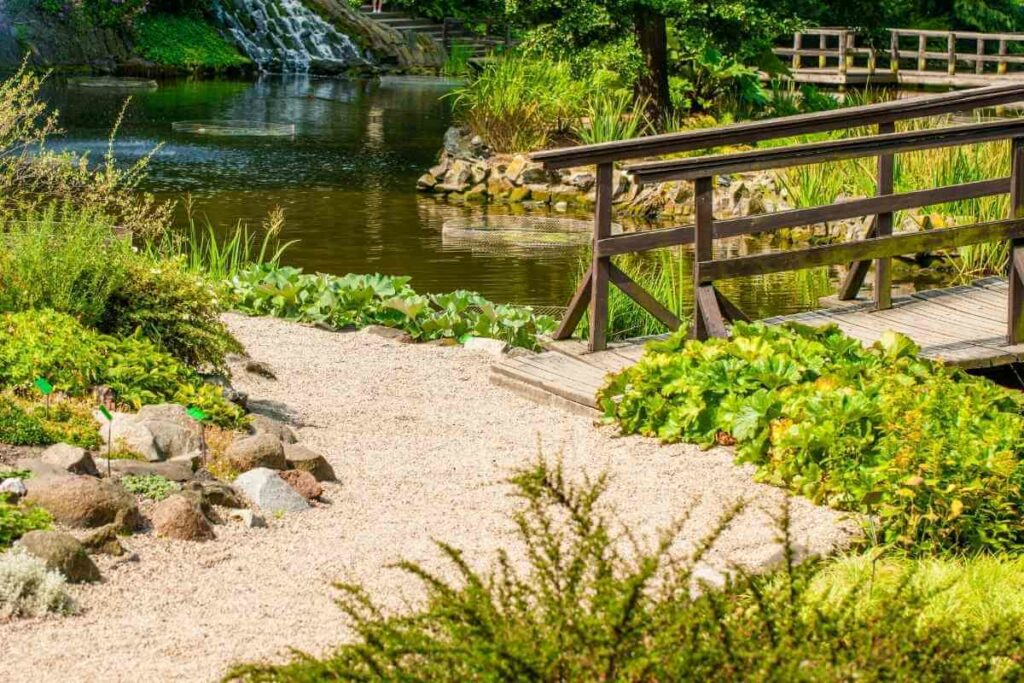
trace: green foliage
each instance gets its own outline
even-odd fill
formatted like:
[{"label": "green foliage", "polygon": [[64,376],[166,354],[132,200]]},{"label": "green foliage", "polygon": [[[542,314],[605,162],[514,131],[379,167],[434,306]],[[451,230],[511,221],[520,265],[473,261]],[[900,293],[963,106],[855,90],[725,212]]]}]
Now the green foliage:
[{"label": "green foliage", "polygon": [[224,308],[217,291],[206,278],[187,271],[180,259],[153,261],[139,258],[126,269],[127,279],[108,299],[103,318],[98,327],[103,331],[117,336],[142,335],[191,367],[198,368],[206,366],[222,369],[226,353],[241,351],[241,346],[230,334],[218,317]]},{"label": "green foliage", "polygon": [[121,485],[128,491],[156,501],[162,500],[179,489],[178,485],[159,475],[151,474],[149,475],[127,475],[120,480]]},{"label": "green foliage", "polygon": [[[243,417],[240,410],[221,396],[219,387],[208,388],[194,371],[138,333],[123,339],[102,335],[86,328],[69,316],[51,311],[43,310],[0,315],[0,329],[8,333],[0,339],[0,389],[11,389],[24,393],[29,392],[36,377],[44,376],[59,391],[72,396],[85,396],[93,386],[106,385],[113,389],[120,402],[136,409],[145,404],[173,401],[196,404],[225,424],[238,424]],[[72,437],[79,431],[68,427],[62,432]],[[61,415],[59,404],[53,408],[52,417]],[[40,419],[39,410],[35,408],[31,417]],[[95,425],[86,431],[95,438]]]},{"label": "green foliage", "polygon": [[52,523],[52,517],[43,509],[36,506],[9,502],[4,494],[0,494],[0,551],[4,550],[29,531],[49,528]]},{"label": "green foliage", "polygon": [[26,480],[32,477],[32,472],[29,470],[0,470],[0,481],[13,478],[15,479]]},{"label": "green foliage", "polygon": [[39,421],[31,417],[14,401],[4,396],[0,396],[0,442],[16,446],[33,445],[42,445],[50,443],[45,431]]},{"label": "green foliage", "polygon": [[249,681],[537,681],[571,683],[597,681],[880,681],[1017,680],[1023,672],[1016,656],[1024,642],[1020,629],[1000,623],[972,628],[918,628],[919,616],[928,609],[935,592],[906,580],[885,591],[888,598],[881,609],[861,610],[862,585],[853,587],[847,600],[822,611],[820,591],[811,589],[821,570],[821,565],[794,566],[786,512],[780,519],[785,562],[776,572],[760,577],[737,576],[718,591],[706,587],[695,596],[693,567],[704,558],[731,517],[727,515],[715,532],[695,544],[692,557],[682,562],[670,554],[683,523],[663,532],[650,550],[609,520],[602,503],[606,478],[578,485],[566,481],[562,471],[541,463],[511,479],[522,505],[515,515],[516,553],[500,550],[494,569],[484,574],[475,569],[481,562],[444,543],[438,544],[450,567],[440,574],[409,561],[397,565],[421,583],[427,599],[421,608],[397,614],[381,609],[362,586],[342,585],[339,603],[351,622],[356,638],[322,658],[299,654],[290,663],[237,666],[226,679]]},{"label": "green foliage", "polygon": [[222,389],[215,384],[205,383],[187,383],[180,385],[173,397],[174,402],[187,407],[196,407],[202,410],[207,416],[205,421],[224,428],[237,429],[245,427],[247,423],[247,419],[243,410],[238,406],[224,399]]},{"label": "green foliage", "polygon": [[66,580],[58,571],[48,569],[44,561],[31,555],[22,548],[16,548],[0,554],[0,621],[20,617],[41,617],[49,613],[68,614],[75,612],[76,606],[66,591]]},{"label": "green foliage", "polygon": [[56,401],[49,408],[41,401],[34,401],[9,394],[0,394],[0,443],[25,446],[40,446],[63,442],[87,448],[93,448],[99,445],[100,439],[88,405],[81,402],[71,401]]},{"label": "green foliage", "polygon": [[136,21],[137,42],[136,49],[143,57],[158,64],[188,68],[222,69],[241,66],[249,64],[249,59],[219,33],[213,25],[197,14],[181,16],[166,14],[147,14]]},{"label": "green foliage", "polygon": [[147,5],[147,0],[78,0],[71,2],[64,0],[38,0],[38,6],[42,11],[56,16],[62,20],[79,24],[84,29],[90,27],[113,27],[130,26],[133,20],[144,11]]},{"label": "green foliage", "polygon": [[237,310],[254,315],[268,315],[306,322],[325,324],[336,328],[365,326],[374,324],[403,329],[416,340],[431,340],[445,337],[460,339],[468,335],[501,339],[514,346],[536,348],[538,336],[554,330],[554,321],[546,316],[534,315],[529,308],[495,304],[474,293],[462,291],[422,296],[408,286],[409,278],[377,275],[348,275],[341,277],[320,274],[307,276],[299,269],[266,264],[243,271],[227,282]]},{"label": "green foliage", "polygon": [[1024,548],[1022,438],[1024,434],[1023,397],[993,383],[918,357],[912,341],[890,332],[868,350],[833,326],[818,329],[795,325],[783,328],[737,323],[729,340],[688,341],[681,332],[665,342],[651,344],[639,364],[611,378],[598,395],[606,415],[626,432],[710,446],[723,437],[736,441],[739,461],[755,463],[759,480],[786,487],[817,502],[870,515],[880,541],[920,554],[949,550],[990,551]]}]

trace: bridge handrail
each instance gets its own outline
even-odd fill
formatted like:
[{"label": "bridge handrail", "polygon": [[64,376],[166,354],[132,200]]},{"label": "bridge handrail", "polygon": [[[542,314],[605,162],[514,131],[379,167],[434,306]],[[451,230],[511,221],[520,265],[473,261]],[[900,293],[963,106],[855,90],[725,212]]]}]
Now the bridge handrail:
[{"label": "bridge handrail", "polygon": [[757,121],[741,122],[719,127],[643,137],[633,139],[534,152],[529,156],[551,170],[587,165],[604,164],[726,146],[748,144],[798,135],[892,122],[996,106],[1024,100],[1024,83],[998,85],[940,94]]},{"label": "bridge handrail", "polygon": [[[1012,260],[1008,330],[1009,343],[1024,343],[1024,119],[969,124],[943,128],[895,132],[896,120],[965,110],[1024,100],[1024,84],[1013,84],[841,110],[730,126],[650,139],[538,153],[533,156],[552,168],[585,163],[597,163],[596,197],[592,264],[569,304],[555,339],[570,337],[586,311],[590,316],[590,350],[606,348],[609,284],[613,284],[671,329],[681,325],[680,320],[610,261],[613,255],[686,244],[694,244],[694,334],[698,337],[726,334],[725,320],[746,319],[742,311],[713,286],[716,279],[852,261],[840,291],[840,299],[855,299],[873,262],[875,267],[874,299],[877,310],[891,307],[891,256],[923,248],[946,248],[994,240],[1010,240]],[[720,175],[871,156],[878,157],[876,197],[809,208],[720,220],[713,216],[715,178]],[[877,124],[879,134],[734,153],[641,163],[625,166],[639,184],[669,180],[694,180],[694,225],[612,236],[611,227],[614,161],[823,131],[863,126]],[[904,193],[894,194],[894,155],[898,153],[1007,139],[1012,141],[1012,176]],[[859,216],[874,217],[868,236],[860,242],[716,261],[712,249],[714,239]],[[893,212],[926,205],[1010,193],[1012,214],[1007,220],[930,231],[921,235],[892,235]]]}]

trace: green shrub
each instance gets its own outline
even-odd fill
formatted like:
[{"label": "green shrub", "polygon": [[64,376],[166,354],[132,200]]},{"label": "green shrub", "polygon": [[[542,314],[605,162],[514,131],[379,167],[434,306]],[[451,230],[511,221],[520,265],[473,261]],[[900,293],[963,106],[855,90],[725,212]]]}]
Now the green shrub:
[{"label": "green shrub", "polygon": [[0,396],[0,443],[17,446],[36,445],[45,445],[49,443],[49,439],[41,423],[36,419],[28,415],[19,405],[9,398]]},{"label": "green shrub", "polygon": [[250,60],[220,34],[215,27],[198,15],[178,16],[167,14],[141,16],[136,22],[137,43],[135,48],[144,58],[159,64],[189,68],[222,69],[250,64]]},{"label": "green shrub", "polygon": [[0,551],[3,551],[29,531],[49,528],[52,522],[50,515],[42,508],[30,505],[9,502],[4,494],[0,494]]},{"label": "green shrub", "polygon": [[174,402],[187,407],[197,407],[207,415],[204,421],[224,428],[237,429],[245,427],[249,424],[245,413],[240,407],[225,399],[221,388],[215,384],[209,383],[187,383],[179,386],[173,397]]},{"label": "green shrub", "polygon": [[[224,399],[219,388],[205,384],[197,373],[138,333],[124,339],[98,334],[82,326],[70,316],[44,310],[0,315],[0,330],[9,333],[0,338],[0,389],[10,389],[31,395],[34,379],[41,376],[47,378],[55,389],[74,397],[85,396],[96,385],[106,385],[113,389],[119,402],[137,409],[143,405],[183,399],[193,401],[225,424],[240,424],[244,413]],[[75,414],[75,403],[59,403],[52,407],[50,418],[45,418],[36,407],[30,416],[37,422],[42,421],[44,432],[66,436],[79,443],[85,440],[85,434],[96,431],[94,427],[86,429],[89,420]],[[62,411],[70,411],[62,427],[49,428],[47,420],[61,420]]]},{"label": "green shrub", "polygon": [[[351,621],[356,638],[322,658],[301,654],[285,665],[242,665],[230,671],[227,678],[251,681],[540,681],[566,683],[601,681],[883,681],[1018,680],[1023,673],[1018,657],[1024,636],[1014,623],[981,628],[918,628],[918,619],[935,595],[907,581],[897,584],[883,610],[859,611],[860,587],[835,609],[819,610],[820,594],[809,589],[822,568],[814,563],[795,568],[792,551],[785,553],[781,569],[764,577],[736,577],[720,591],[706,588],[695,597],[693,568],[713,546],[716,532],[695,546],[693,559],[683,562],[670,554],[683,523],[662,534],[652,550],[610,522],[601,502],[605,478],[580,486],[565,482],[561,470],[541,464],[512,478],[523,507],[515,514],[516,554],[500,551],[494,569],[478,573],[479,558],[468,558],[452,546],[438,544],[452,570],[440,575],[409,561],[398,565],[421,583],[427,599],[421,608],[396,615],[379,608],[362,587],[342,584],[339,604]],[[786,512],[780,523],[785,548],[791,548]]]},{"label": "green shrub", "polygon": [[236,309],[254,315],[269,315],[295,320],[325,324],[338,328],[350,326],[360,327],[375,324],[404,329],[416,340],[430,340],[444,337],[462,339],[468,335],[501,339],[514,346],[536,348],[538,336],[554,330],[554,321],[548,317],[535,315],[529,308],[495,304],[472,292],[459,291],[446,294],[421,296],[408,286],[409,278],[377,275],[348,275],[341,277],[320,274],[308,275],[295,268],[266,264],[243,270],[227,282]]},{"label": "green shrub", "polygon": [[127,475],[121,479],[122,486],[128,491],[156,501],[162,500],[172,493],[178,490],[178,485],[159,475]]},{"label": "green shrub", "polygon": [[43,446],[61,442],[88,448],[99,447],[100,438],[88,404],[81,401],[55,401],[49,408],[41,401],[34,401],[0,393],[0,443],[25,446]]},{"label": "green shrub", "polygon": [[891,332],[868,350],[833,326],[818,329],[797,325],[771,327],[760,324],[736,324],[730,340],[688,341],[682,331],[665,342],[652,343],[638,364],[611,378],[598,396],[608,418],[618,423],[623,431],[710,446],[718,440],[736,440],[738,460],[757,464],[757,479],[786,487],[817,502],[870,515],[880,540],[918,554],[944,550],[987,551],[1024,548],[1024,462],[1020,459],[1024,436],[1023,397],[988,381],[919,357],[914,343]]},{"label": "green shrub", "polygon": [[22,617],[40,617],[49,613],[70,614],[76,610],[76,606],[67,592],[65,579],[59,572],[48,569],[42,560],[29,554],[22,549],[16,548],[10,551],[0,554],[0,620]]},{"label": "green shrub", "polygon": [[127,337],[140,334],[193,368],[208,367],[223,369],[225,355],[230,352],[239,352],[243,349],[218,318],[223,308],[217,292],[203,277],[187,272],[179,259],[156,262],[140,259],[130,265],[126,282],[110,296],[99,329],[114,336]]}]

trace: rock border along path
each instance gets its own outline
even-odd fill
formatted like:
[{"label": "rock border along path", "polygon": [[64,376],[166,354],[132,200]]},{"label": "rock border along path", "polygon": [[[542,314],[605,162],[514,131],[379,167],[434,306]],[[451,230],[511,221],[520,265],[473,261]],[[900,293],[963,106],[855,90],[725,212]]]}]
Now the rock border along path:
[{"label": "rock border along path", "polygon": [[[444,566],[431,540],[440,538],[466,550],[471,562],[489,563],[500,546],[516,548],[508,513],[517,506],[502,481],[515,467],[531,463],[540,451],[553,458],[560,453],[570,477],[610,472],[608,499],[622,519],[647,539],[691,508],[685,540],[698,540],[739,496],[752,503],[727,529],[708,562],[721,567],[731,562],[758,567],[778,552],[770,515],[778,510],[785,493],[753,482],[751,468],[735,466],[728,450],[659,445],[655,440],[617,436],[588,418],[537,405],[487,381],[493,356],[456,347],[405,344],[366,333],[334,333],[281,321],[230,316],[227,321],[254,359],[269,364],[279,379],[265,379],[236,368],[236,385],[249,393],[254,407],[290,416],[303,443],[327,456],[341,483],[324,485],[328,504],[300,513],[268,517],[269,529],[248,528],[236,523],[218,527],[216,540],[201,544],[164,540],[147,533],[123,540],[138,562],[99,557],[104,583],[71,588],[83,609],[79,616],[0,623],[0,675],[17,681],[214,681],[232,661],[285,657],[289,646],[318,654],[348,636],[342,616],[332,601],[332,581],[360,580],[385,604],[396,609],[419,596],[415,582],[385,565],[403,556],[435,568]],[[825,552],[846,538],[849,525],[836,513],[794,498],[794,531],[799,542],[813,552]]]}]

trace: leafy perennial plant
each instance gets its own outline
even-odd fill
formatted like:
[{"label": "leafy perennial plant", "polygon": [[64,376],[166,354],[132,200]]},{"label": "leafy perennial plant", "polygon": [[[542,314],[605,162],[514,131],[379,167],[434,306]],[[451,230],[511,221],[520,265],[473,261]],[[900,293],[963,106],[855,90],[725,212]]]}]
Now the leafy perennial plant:
[{"label": "leafy perennial plant", "polygon": [[880,540],[920,554],[942,550],[993,551],[1024,548],[1024,461],[1024,397],[993,383],[919,357],[917,347],[907,338],[890,332],[868,350],[833,326],[816,329],[804,326],[770,327],[760,324],[736,324],[731,338],[689,342],[683,333],[650,345],[640,363],[612,377],[598,396],[606,415],[626,432],[707,445],[736,441],[739,460],[758,465],[758,478],[838,508],[868,514]]},{"label": "leafy perennial plant", "polygon": [[227,284],[236,309],[254,315],[270,315],[294,320],[324,324],[337,328],[366,326],[374,324],[403,329],[418,341],[446,338],[462,339],[468,336],[498,338],[514,346],[536,348],[538,336],[554,329],[554,320],[546,316],[536,315],[529,308],[495,304],[472,292],[458,291],[446,294],[418,295],[408,284],[411,278],[376,275],[346,275],[342,277],[320,274],[304,274],[301,269],[266,264],[244,270],[230,279]]}]

